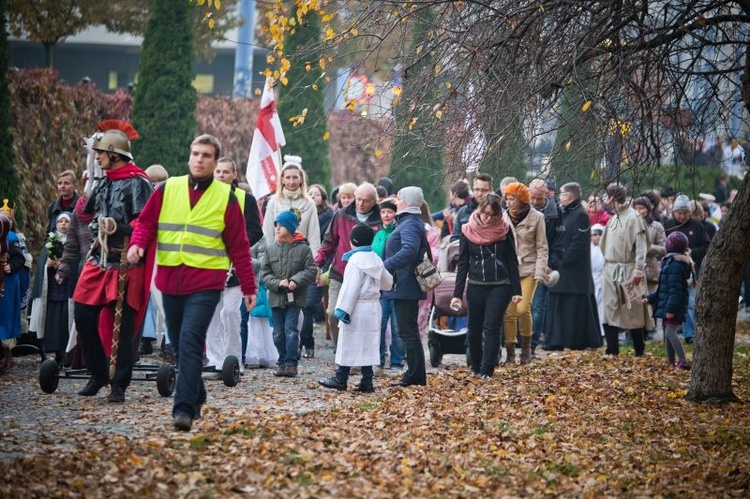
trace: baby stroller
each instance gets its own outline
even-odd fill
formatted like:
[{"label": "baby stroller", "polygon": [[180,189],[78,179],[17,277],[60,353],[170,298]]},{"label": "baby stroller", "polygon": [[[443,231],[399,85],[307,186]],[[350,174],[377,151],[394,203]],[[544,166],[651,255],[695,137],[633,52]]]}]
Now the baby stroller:
[{"label": "baby stroller", "polygon": [[459,245],[459,240],[451,242],[447,236],[441,245],[438,267],[443,277],[443,281],[434,289],[432,305],[430,311],[428,335],[428,346],[431,367],[439,367],[444,354],[464,354],[469,363],[467,340],[467,314],[465,292],[461,308],[457,311],[451,309],[450,305],[455,286],[457,261]]}]

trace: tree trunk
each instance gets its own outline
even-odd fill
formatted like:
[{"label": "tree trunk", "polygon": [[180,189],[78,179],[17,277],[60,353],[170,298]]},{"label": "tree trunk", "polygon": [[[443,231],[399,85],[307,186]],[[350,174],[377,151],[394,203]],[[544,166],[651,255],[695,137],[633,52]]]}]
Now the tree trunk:
[{"label": "tree trunk", "polygon": [[[713,239],[703,263],[702,275],[697,292],[695,318],[696,330],[693,366],[687,400],[699,402],[722,403],[739,400],[732,390],[732,365],[739,291],[745,268],[750,258],[750,245],[747,241],[747,235],[750,228],[750,175],[746,175],[742,185],[731,207],[730,213],[722,228]],[[745,47],[744,73],[742,77],[741,95],[746,107],[750,112],[750,42]]]},{"label": "tree trunk", "polygon": [[690,401],[719,403],[739,401],[732,390],[732,366],[739,293],[745,267],[750,257],[750,245],[746,236],[750,230],[750,175],[747,175],[737,196],[733,202],[729,216],[712,241],[705,259],[697,292],[695,318],[696,329],[694,355],[689,391],[686,397]]},{"label": "tree trunk", "polygon": [[46,67],[53,68],[53,51],[55,44],[51,42],[43,42],[43,44],[45,55],[45,63]]}]

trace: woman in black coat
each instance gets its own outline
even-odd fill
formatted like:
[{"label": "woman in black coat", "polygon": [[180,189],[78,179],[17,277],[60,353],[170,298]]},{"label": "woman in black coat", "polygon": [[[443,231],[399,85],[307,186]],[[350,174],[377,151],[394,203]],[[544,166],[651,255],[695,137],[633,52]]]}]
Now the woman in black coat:
[{"label": "woman in black coat", "polygon": [[559,282],[549,290],[549,298],[544,328],[546,337],[545,350],[551,350],[597,348],[602,345],[601,333],[591,269],[590,240],[590,220],[581,204],[581,186],[576,183],[567,183],[560,188],[560,202],[563,212],[563,221],[560,226],[554,249],[550,254],[549,266],[560,273]]},{"label": "woman in black coat", "polygon": [[513,235],[502,215],[502,201],[498,195],[491,193],[484,198],[461,229],[459,256],[454,294],[451,303],[453,309],[461,308],[464,288],[468,276],[469,284],[466,292],[468,313],[468,342],[472,373],[485,379],[491,377],[498,357],[500,342],[500,331],[507,308],[511,300],[515,303],[522,301],[518,264]]}]

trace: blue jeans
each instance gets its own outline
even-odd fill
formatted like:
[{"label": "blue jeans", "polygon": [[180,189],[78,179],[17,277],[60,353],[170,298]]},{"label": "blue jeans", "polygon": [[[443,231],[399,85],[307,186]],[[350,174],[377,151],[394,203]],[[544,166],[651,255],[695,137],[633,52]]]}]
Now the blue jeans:
[{"label": "blue jeans", "polygon": [[688,287],[689,294],[688,307],[686,317],[682,327],[683,336],[686,341],[694,339],[695,329],[694,317],[695,315],[695,308],[696,288],[692,286]]},{"label": "blue jeans", "polygon": [[547,287],[543,285],[538,285],[532,300],[532,347],[536,347],[540,342],[544,326],[545,314],[547,306],[548,296],[549,292]]},{"label": "blue jeans", "polygon": [[298,366],[297,354],[299,346],[299,340],[298,321],[301,308],[299,306],[291,305],[285,308],[277,307],[272,307],[273,319],[273,340],[279,354],[278,364]]},{"label": "blue jeans", "polygon": [[307,296],[305,306],[303,310],[303,323],[300,332],[300,340],[302,345],[308,349],[313,349],[315,345],[313,333],[313,327],[315,320],[316,310],[321,307],[322,293],[324,288],[312,284],[307,287]]},{"label": "blue jeans", "polygon": [[381,326],[380,359],[380,366],[384,368],[385,360],[386,331],[389,319],[391,327],[391,343],[390,348],[391,362],[391,366],[398,367],[402,366],[405,354],[403,343],[398,333],[398,329],[394,305],[394,300],[390,299],[381,299],[380,302],[382,311]]},{"label": "blue jeans", "polygon": [[203,355],[207,329],[221,296],[221,290],[207,290],[188,295],[163,295],[163,301],[168,333],[176,354],[178,371],[174,398],[173,415],[179,412],[185,412],[194,419],[200,417],[200,410],[207,397],[205,386],[201,376],[203,365]]}]

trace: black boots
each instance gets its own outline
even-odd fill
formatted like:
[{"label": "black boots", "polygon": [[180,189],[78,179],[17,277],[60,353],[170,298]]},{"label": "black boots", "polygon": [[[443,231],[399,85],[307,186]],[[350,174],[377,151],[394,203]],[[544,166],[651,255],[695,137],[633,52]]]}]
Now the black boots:
[{"label": "black boots", "polygon": [[341,391],[346,391],[347,387],[347,384],[340,381],[334,376],[334,377],[329,378],[318,381],[320,385],[324,386],[324,387],[333,389]]},{"label": "black boots", "polygon": [[100,389],[108,384],[108,382],[100,380],[92,376],[89,380],[87,384],[83,389],[78,392],[78,395],[83,396],[94,396],[98,393]]}]

